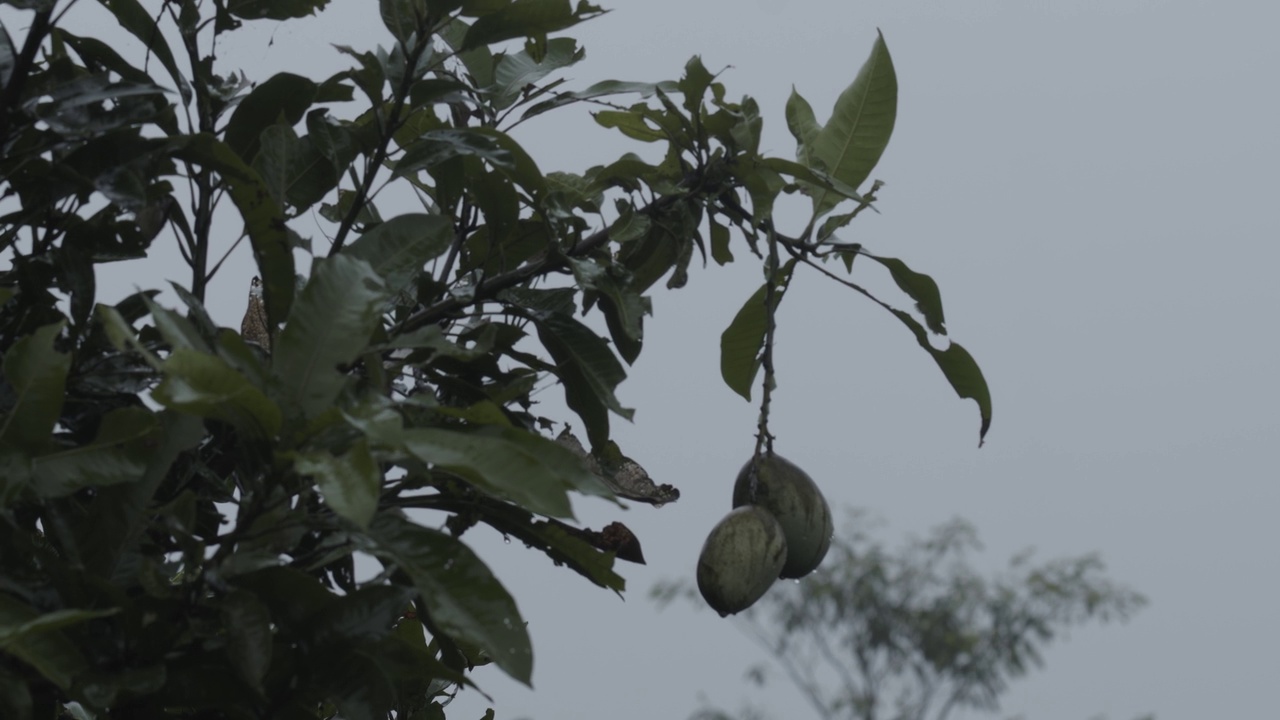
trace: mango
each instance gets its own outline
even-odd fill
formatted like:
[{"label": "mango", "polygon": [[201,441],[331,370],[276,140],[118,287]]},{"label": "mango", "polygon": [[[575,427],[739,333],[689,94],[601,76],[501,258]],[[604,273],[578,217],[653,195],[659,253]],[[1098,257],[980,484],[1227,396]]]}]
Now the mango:
[{"label": "mango", "polygon": [[787,557],[779,577],[791,579],[804,577],[818,567],[828,551],[833,533],[833,521],[828,503],[811,477],[796,465],[776,454],[754,457],[746,463],[738,475],[733,492],[733,507],[755,506],[765,509],[776,518],[784,532],[787,548]]}]

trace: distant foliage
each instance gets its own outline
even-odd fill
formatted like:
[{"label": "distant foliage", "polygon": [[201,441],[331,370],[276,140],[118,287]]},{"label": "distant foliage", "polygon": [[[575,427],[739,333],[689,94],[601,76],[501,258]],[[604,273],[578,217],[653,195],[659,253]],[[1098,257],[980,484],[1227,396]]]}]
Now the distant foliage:
[{"label": "distant foliage", "polygon": [[[1147,603],[1143,596],[1106,578],[1102,561],[1094,554],[1034,564],[1030,552],[1013,557],[1006,572],[988,577],[973,568],[970,553],[980,547],[975,529],[963,520],[952,521],[892,552],[869,536],[865,514],[855,513],[834,540],[829,556],[820,568],[800,583],[779,583],[743,616],[740,628],[770,654],[809,703],[815,716],[824,720],[944,720],[957,710],[996,711],[1011,681],[1042,665],[1042,651],[1069,628],[1089,622],[1127,620]],[[687,581],[661,583],[651,592],[663,605],[682,598],[701,604]],[[704,709],[694,716],[700,720],[732,720],[723,710]],[[755,665],[747,676],[762,685],[769,668]]]},{"label": "distant foliage", "polygon": [[[729,388],[748,398],[763,366],[760,438],[766,445],[774,315],[799,265],[828,276],[881,304],[903,322],[960,395],[978,403],[981,437],[992,418],[988,388],[972,356],[945,338],[940,296],[932,279],[836,235],[875,200],[878,181],[860,191],[887,144],[896,116],[897,80],[882,37],[824,126],[798,93],[787,104],[786,121],[799,144],[796,161],[760,155],[761,111],[749,96],[736,101],[695,56],[678,82],[606,82],[575,90],[554,75],[585,57],[576,40],[555,35],[605,11],[566,0],[385,0],[367,5],[385,21],[387,50],[336,46],[350,67],[329,77],[261,76],[215,55],[220,41],[246,25],[293,21],[322,10],[328,0],[101,0],[118,24],[77,36],[64,23],[79,11],[75,0],[7,0],[0,44],[0,301],[0,717],[436,718],[475,666],[491,662],[525,684],[533,675],[533,650],[516,602],[461,538],[479,522],[519,540],[601,587],[623,592],[614,559],[643,560],[638,539],[620,522],[595,530],[574,526],[570,497],[576,493],[660,504],[678,499],[678,489],[655,483],[611,441],[611,417],[631,417],[614,392],[641,351],[653,286],[685,286],[693,261],[759,261],[766,281],[722,336],[722,375]],[[531,117],[585,106],[599,125],[665,151],[656,165],[630,153],[579,172],[545,170],[518,144],[512,131]],[[171,286],[181,306],[161,305],[153,278],[137,276],[141,291],[108,306],[95,291],[99,272],[174,243],[191,273]],[[227,277],[224,259],[247,243],[259,275],[241,331],[217,326],[203,304],[213,282],[249,289],[250,277]],[[534,412],[533,391],[560,385],[586,443]],[[916,307],[908,313],[874,298],[848,273],[887,270]],[[811,198],[812,219],[794,236],[774,228],[773,205],[782,193]],[[375,578],[356,581],[356,553],[381,564]],[[389,207],[388,186],[420,201],[413,211]],[[589,312],[604,320],[600,333],[578,318]],[[312,255],[305,277],[294,263]]]}]

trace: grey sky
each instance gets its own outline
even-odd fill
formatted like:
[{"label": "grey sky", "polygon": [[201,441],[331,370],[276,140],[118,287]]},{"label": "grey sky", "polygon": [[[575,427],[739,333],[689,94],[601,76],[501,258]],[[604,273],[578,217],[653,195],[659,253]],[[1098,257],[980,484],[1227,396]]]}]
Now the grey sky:
[{"label": "grey sky", "polygon": [[[1085,629],[1049,650],[1047,669],[1014,686],[1002,713],[1041,720],[1082,720],[1104,712],[1117,720],[1152,710],[1163,720],[1273,716],[1280,584],[1280,492],[1274,450],[1280,439],[1279,347],[1273,318],[1280,305],[1280,222],[1276,218],[1280,6],[1266,2],[731,2],[615,1],[614,12],[571,33],[587,46],[587,60],[568,73],[576,88],[601,79],[672,80],[695,52],[722,75],[731,96],[753,95],[765,115],[765,149],[789,159],[795,146],[783,122],[783,104],[793,83],[823,120],[868,53],[878,26],[894,58],[900,89],[897,130],[874,176],[886,181],[877,215],[864,214],[843,235],[932,275],[942,288],[951,334],[979,359],[993,391],[995,420],[985,448],[977,449],[977,407],[959,400],[907,331],[883,311],[810,272],[799,277],[782,308],[774,425],[779,451],[808,470],[835,506],[864,505],[887,520],[892,538],[960,515],[978,525],[992,569],[1027,545],[1046,557],[1100,550],[1115,577],[1148,594],[1153,604],[1128,625]],[[616,438],[657,480],[681,487],[682,500],[659,510],[578,502],[580,520],[595,527],[619,518],[640,536],[649,566],[619,565],[630,587],[625,603],[525,548],[478,529],[466,536],[516,597],[534,638],[536,691],[526,691],[490,667],[474,677],[495,699],[498,718],[685,718],[704,695],[728,710],[757,699],[777,718],[810,717],[779,673],[764,692],[742,682],[743,669],[765,658],[726,620],[679,605],[659,613],[645,597],[655,580],[691,575],[705,533],[728,509],[733,476],[751,451],[756,410],[723,386],[718,371],[718,335],[759,281],[758,271],[746,264],[694,273],[688,289],[656,293],[644,351],[619,397],[637,410],[635,424],[618,423]],[[257,81],[283,67],[305,72],[346,67],[328,40],[364,49],[387,41],[372,2],[338,0],[313,24],[231,47]],[[593,125],[582,109],[557,113],[518,132],[543,169],[579,170],[640,147]],[[252,267],[244,246],[210,293],[215,319],[237,327]],[[101,280],[108,302],[132,287],[184,276],[174,253]],[[480,717],[487,702],[464,692],[449,717]],[[568,420],[555,387],[542,392],[546,415]]]}]

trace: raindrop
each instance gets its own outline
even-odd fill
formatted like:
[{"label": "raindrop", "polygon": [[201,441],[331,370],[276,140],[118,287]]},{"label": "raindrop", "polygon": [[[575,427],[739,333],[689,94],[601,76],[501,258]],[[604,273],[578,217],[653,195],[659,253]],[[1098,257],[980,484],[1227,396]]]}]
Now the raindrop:
[{"label": "raindrop", "polygon": [[505,544],[510,544],[511,540],[509,536],[504,535],[503,538]]}]

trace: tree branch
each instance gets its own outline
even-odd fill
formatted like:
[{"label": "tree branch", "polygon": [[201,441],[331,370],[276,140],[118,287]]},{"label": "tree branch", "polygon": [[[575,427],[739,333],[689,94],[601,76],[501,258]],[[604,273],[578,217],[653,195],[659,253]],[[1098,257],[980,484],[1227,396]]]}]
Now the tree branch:
[{"label": "tree branch", "polygon": [[[503,290],[516,286],[532,278],[557,270],[567,268],[569,259],[583,256],[607,243],[609,239],[609,228],[604,228],[581,240],[565,253],[548,253],[538,259],[480,282],[468,300],[448,297],[410,316],[389,331],[391,337],[414,330],[444,319],[470,306],[491,298]],[[682,194],[673,194],[661,198],[641,211],[647,214],[657,213],[687,198]]]},{"label": "tree branch", "polygon": [[0,95],[0,140],[7,141],[10,128],[10,116],[16,109],[17,102],[21,95],[36,55],[46,36],[52,27],[50,20],[53,12],[53,3],[49,7],[36,12],[29,30],[23,47],[16,59],[10,73],[10,79]]}]

